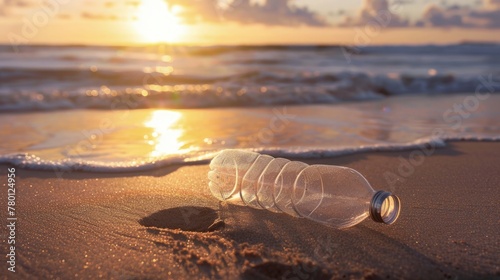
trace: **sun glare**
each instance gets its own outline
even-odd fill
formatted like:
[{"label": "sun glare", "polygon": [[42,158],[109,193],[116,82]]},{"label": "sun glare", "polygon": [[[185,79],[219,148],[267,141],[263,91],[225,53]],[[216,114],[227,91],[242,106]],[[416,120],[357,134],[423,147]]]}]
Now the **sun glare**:
[{"label": "sun glare", "polygon": [[148,142],[155,149],[151,152],[151,156],[156,157],[160,157],[166,155],[176,154],[182,152],[181,149],[184,144],[179,138],[184,134],[183,130],[175,128],[175,126],[182,116],[180,113],[170,111],[160,110],[154,112],[149,120],[145,124],[146,127],[153,129],[151,137],[147,136]]},{"label": "sun glare", "polygon": [[179,6],[175,5],[171,7],[163,0],[143,0],[141,4],[138,8],[137,19],[134,23],[134,27],[143,39],[145,42],[157,43],[161,42],[172,43],[179,42],[182,36],[185,32],[185,27],[182,23],[178,15],[183,9]]}]

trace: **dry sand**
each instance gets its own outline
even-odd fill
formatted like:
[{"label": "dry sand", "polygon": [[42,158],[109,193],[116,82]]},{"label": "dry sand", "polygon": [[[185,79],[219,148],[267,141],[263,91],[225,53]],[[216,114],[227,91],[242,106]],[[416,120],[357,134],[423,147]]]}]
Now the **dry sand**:
[{"label": "dry sand", "polygon": [[[401,156],[408,159],[411,151],[400,152],[366,153],[327,159],[311,160],[307,163],[336,164],[352,167],[363,173],[375,188],[394,191],[402,200],[402,214],[397,222],[390,226],[375,223],[369,219],[350,229],[336,230],[306,220],[244,207],[230,206],[226,211],[226,225],[218,224],[207,230],[217,217],[218,204],[207,189],[207,165],[183,166],[132,174],[65,173],[61,180],[52,172],[17,170],[17,254],[16,273],[8,272],[5,261],[0,271],[1,278],[50,278],[71,279],[76,278],[163,279],[234,278],[255,279],[314,279],[347,278],[390,279],[398,278],[428,279],[500,277],[499,215],[500,179],[500,143],[486,142],[454,142],[436,152],[415,169],[413,174],[389,188],[383,175],[387,171],[397,174]],[[6,166],[0,166],[2,186],[0,206],[2,220],[6,222]],[[7,255],[7,228],[1,227],[1,254]]]}]

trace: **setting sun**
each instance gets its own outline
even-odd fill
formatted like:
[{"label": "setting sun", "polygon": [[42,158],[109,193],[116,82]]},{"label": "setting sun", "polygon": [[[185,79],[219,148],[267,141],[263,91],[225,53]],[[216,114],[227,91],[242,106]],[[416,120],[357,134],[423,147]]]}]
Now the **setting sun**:
[{"label": "setting sun", "polygon": [[185,31],[185,28],[177,14],[183,9],[179,6],[175,5],[170,7],[164,0],[145,0],[138,8],[137,19],[134,23],[135,28],[144,41],[154,43],[163,42],[172,43],[179,42]]}]

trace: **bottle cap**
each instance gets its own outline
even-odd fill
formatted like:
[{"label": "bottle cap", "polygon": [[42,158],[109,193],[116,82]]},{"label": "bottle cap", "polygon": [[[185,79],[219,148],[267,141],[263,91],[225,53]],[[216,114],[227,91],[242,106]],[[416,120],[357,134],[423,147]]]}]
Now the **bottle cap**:
[{"label": "bottle cap", "polygon": [[376,222],[388,224],[394,223],[397,219],[399,215],[400,211],[400,199],[395,195],[389,192],[383,191],[376,192],[371,201],[369,213],[371,218]]}]

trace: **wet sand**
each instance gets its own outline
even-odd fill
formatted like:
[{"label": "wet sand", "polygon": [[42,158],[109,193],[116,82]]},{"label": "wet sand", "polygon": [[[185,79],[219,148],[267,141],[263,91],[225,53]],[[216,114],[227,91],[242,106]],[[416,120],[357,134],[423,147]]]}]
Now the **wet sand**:
[{"label": "wet sand", "polygon": [[[55,173],[17,169],[16,273],[8,272],[5,261],[0,278],[58,278],[173,279],[223,278],[232,279],[320,279],[341,278],[396,279],[400,278],[441,279],[500,277],[499,211],[500,185],[500,142],[452,142],[410,167],[401,164],[410,158],[411,151],[367,153],[306,161],[310,163],[345,165],[360,171],[375,188],[392,191],[402,199],[402,211],[398,221],[389,227],[367,219],[357,226],[344,230],[332,229],[307,220],[239,206],[230,206],[224,211],[225,223],[212,224],[218,217],[218,202],[208,191],[207,165],[175,166],[147,172],[120,174],[65,173],[60,178]],[[0,166],[2,189],[0,205],[2,220],[7,221],[7,166]],[[6,256],[8,231],[4,225],[1,231],[1,253]],[[389,171],[393,176],[392,186],[385,180]]]}]

